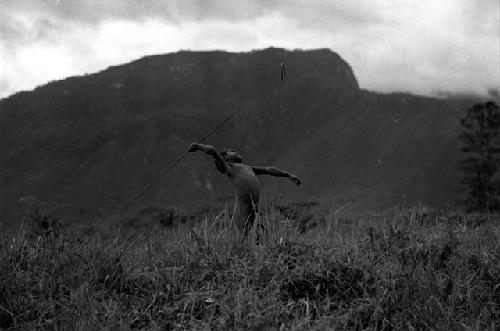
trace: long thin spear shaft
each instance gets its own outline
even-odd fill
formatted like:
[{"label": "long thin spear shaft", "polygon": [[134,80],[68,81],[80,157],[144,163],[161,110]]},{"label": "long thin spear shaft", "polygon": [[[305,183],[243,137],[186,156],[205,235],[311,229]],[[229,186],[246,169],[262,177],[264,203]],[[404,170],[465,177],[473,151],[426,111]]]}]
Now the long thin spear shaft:
[{"label": "long thin spear shaft", "polygon": [[[128,202],[124,205],[124,209],[126,209],[136,201],[149,190],[160,181],[178,165],[186,156],[189,152],[187,149],[183,154],[178,157],[171,166],[164,171],[152,182],[148,185],[141,191],[137,194]],[[207,134],[201,139],[197,143],[202,143],[209,137],[213,134],[223,125],[228,121],[237,113],[241,110],[237,109],[230,114],[214,128]]]}]

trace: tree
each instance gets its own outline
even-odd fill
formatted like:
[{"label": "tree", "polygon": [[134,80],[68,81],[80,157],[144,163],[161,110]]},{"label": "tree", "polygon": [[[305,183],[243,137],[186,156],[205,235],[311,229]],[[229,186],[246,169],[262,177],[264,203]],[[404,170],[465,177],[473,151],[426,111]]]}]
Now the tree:
[{"label": "tree", "polygon": [[466,115],[461,121],[462,132],[459,137],[463,144],[462,151],[466,153],[467,157],[459,161],[459,168],[463,170],[464,174],[462,181],[468,194],[465,200],[468,210],[487,211],[495,210],[500,208],[500,203],[498,195],[500,186],[500,181],[495,176],[500,166],[500,109],[495,103],[490,101],[484,104],[477,104],[468,110]]}]

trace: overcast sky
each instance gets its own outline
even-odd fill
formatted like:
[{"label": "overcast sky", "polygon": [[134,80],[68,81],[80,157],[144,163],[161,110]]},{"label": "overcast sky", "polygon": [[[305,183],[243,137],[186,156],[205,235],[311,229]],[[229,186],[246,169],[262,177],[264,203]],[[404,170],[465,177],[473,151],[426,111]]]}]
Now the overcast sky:
[{"label": "overcast sky", "polygon": [[145,55],[172,52],[179,50],[201,50],[220,49],[232,51],[245,51],[273,46],[293,49],[329,48],[341,55],[352,67],[362,88],[385,92],[400,91],[431,95],[438,93],[476,93],[487,94],[490,89],[500,89],[500,0],[292,0],[288,1],[266,0],[17,0],[0,0],[0,98],[21,90],[31,89],[51,80],[98,71],[112,65],[127,62]]}]

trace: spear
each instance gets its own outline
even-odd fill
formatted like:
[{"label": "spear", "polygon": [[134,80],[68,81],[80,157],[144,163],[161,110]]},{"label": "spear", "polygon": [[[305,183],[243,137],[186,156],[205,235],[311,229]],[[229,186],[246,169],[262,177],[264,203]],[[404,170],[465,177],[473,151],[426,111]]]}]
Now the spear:
[{"label": "spear", "polygon": [[[142,196],[147,192],[173,170],[186,156],[190,152],[187,150],[182,154],[175,160],[171,166],[166,169],[155,179],[141,191],[138,193],[123,206],[125,210],[129,207]],[[219,129],[223,125],[233,117],[237,113],[241,110],[237,109],[231,113],[227,116],[202,138],[197,143],[202,143]]]}]

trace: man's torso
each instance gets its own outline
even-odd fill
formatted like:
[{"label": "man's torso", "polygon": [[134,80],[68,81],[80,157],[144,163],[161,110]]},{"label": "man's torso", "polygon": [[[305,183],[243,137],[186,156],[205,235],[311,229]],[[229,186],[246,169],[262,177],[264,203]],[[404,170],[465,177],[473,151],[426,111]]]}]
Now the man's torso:
[{"label": "man's torso", "polygon": [[248,204],[253,202],[254,204],[258,203],[259,199],[260,191],[260,184],[258,179],[250,166],[244,164],[238,163],[227,163],[228,167],[228,175],[233,184],[237,197],[239,202]]}]

